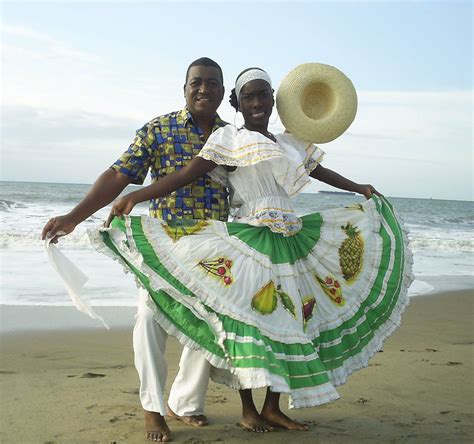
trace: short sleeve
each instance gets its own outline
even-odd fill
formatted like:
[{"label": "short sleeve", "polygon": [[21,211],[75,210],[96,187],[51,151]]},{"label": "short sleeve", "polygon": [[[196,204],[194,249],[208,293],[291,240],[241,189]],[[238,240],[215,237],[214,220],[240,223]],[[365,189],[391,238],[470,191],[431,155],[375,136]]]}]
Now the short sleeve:
[{"label": "short sleeve", "polygon": [[289,133],[277,134],[278,142],[284,146],[285,146],[290,157],[291,157],[292,148],[296,152],[300,160],[303,164],[307,174],[309,175],[322,161],[324,157],[325,152],[315,145],[315,144],[302,141]]},{"label": "short sleeve", "polygon": [[308,148],[307,146],[306,155],[303,161],[305,169],[308,175],[321,163],[324,157],[325,153],[319,148],[315,144],[311,144]]},{"label": "short sleeve", "polygon": [[142,128],[136,132],[136,136],[133,142],[128,148],[111,167],[112,169],[125,175],[130,178],[132,184],[143,184],[153,159],[153,152],[157,146],[155,130],[149,123]]}]

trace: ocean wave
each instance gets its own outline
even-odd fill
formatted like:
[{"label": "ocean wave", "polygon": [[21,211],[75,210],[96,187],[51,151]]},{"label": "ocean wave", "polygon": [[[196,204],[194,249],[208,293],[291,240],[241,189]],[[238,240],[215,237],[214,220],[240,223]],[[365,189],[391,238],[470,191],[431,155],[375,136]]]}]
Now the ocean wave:
[{"label": "ocean wave", "polygon": [[410,238],[410,247],[415,251],[425,251],[427,250],[435,252],[441,252],[470,253],[474,253],[474,241],[471,239],[451,239],[429,238]]},{"label": "ocean wave", "polygon": [[[459,253],[474,253],[474,239],[467,233],[461,233],[455,237],[447,237],[443,238],[439,232],[433,233],[431,237],[429,232],[415,233],[412,231],[409,236],[411,249],[418,252]],[[43,242],[40,238],[41,231],[38,227],[29,231],[16,231],[0,232],[0,248],[25,247],[41,247]],[[91,227],[98,226],[95,219],[84,227],[78,229],[69,235],[61,237],[59,241],[60,245],[69,246],[80,248],[91,247],[86,231],[87,225]]]},{"label": "ocean wave", "polygon": [[474,224],[474,214],[472,215],[467,215],[443,219],[443,223],[444,222],[451,224]]},{"label": "ocean wave", "polygon": [[15,209],[19,209],[28,208],[26,207],[28,206],[23,203],[13,201],[4,199],[0,199],[0,211],[7,212],[9,212]]},{"label": "ocean wave", "polygon": [[[40,232],[31,232],[16,232],[0,233],[0,248],[25,247],[30,247],[41,248],[44,242],[40,237]],[[82,248],[91,247],[89,239],[86,233],[73,233],[67,236],[61,237],[59,243],[65,246],[70,246]]]}]

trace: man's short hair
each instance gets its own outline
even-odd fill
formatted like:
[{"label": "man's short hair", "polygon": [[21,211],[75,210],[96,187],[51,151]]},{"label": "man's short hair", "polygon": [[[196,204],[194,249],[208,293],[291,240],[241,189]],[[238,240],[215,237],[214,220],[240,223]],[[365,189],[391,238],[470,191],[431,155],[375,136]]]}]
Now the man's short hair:
[{"label": "man's short hair", "polygon": [[204,66],[213,67],[217,68],[220,74],[220,78],[223,86],[224,83],[223,78],[223,73],[221,68],[216,62],[209,58],[205,57],[200,57],[202,58],[197,59],[190,64],[187,69],[186,74],[186,79],[185,84],[188,80],[188,76],[190,68],[194,66]]}]

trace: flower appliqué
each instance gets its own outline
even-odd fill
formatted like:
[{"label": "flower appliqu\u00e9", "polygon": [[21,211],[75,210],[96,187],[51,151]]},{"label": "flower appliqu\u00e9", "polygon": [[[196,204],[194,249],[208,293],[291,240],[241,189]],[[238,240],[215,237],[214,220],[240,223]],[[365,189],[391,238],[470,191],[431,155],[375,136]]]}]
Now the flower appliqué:
[{"label": "flower appliqu\u00e9", "polygon": [[324,280],[319,277],[315,275],[318,282],[326,295],[330,298],[332,302],[341,307],[345,305],[345,300],[342,294],[342,289],[339,282],[331,276],[325,276]]}]

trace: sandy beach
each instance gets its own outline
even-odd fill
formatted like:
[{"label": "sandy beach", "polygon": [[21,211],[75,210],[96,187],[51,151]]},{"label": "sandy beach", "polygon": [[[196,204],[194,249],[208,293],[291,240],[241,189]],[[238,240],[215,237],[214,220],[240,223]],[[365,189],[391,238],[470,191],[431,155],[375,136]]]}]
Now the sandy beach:
[{"label": "sandy beach", "polygon": [[[402,327],[387,341],[383,350],[374,357],[367,368],[352,375],[348,383],[338,389],[342,398],[334,403],[316,408],[288,411],[286,407],[287,399],[283,395],[282,404],[289,415],[310,425],[310,432],[289,432],[281,431],[259,434],[244,431],[235,424],[239,421],[240,405],[238,394],[226,387],[210,383],[206,406],[211,425],[201,428],[191,428],[179,422],[170,420],[174,441],[191,444],[219,442],[233,444],[245,442],[273,443],[300,442],[316,443],[391,442],[395,443],[474,442],[473,295],[469,290],[414,298],[404,317]],[[131,328],[124,325],[115,326],[109,331],[92,328],[67,329],[63,316],[62,330],[4,331],[2,336],[0,376],[1,386],[1,443],[145,443],[143,421],[138,396],[138,379],[133,365]],[[3,325],[20,325],[35,309],[24,307],[2,307]],[[169,339],[167,353],[169,370],[168,387],[176,373],[181,346],[173,339]],[[65,308],[43,308],[45,313],[52,313],[45,321],[51,329]],[[133,308],[122,309],[121,319],[126,319],[124,313],[132,316]],[[255,397],[260,404],[265,390],[258,390]]]}]

